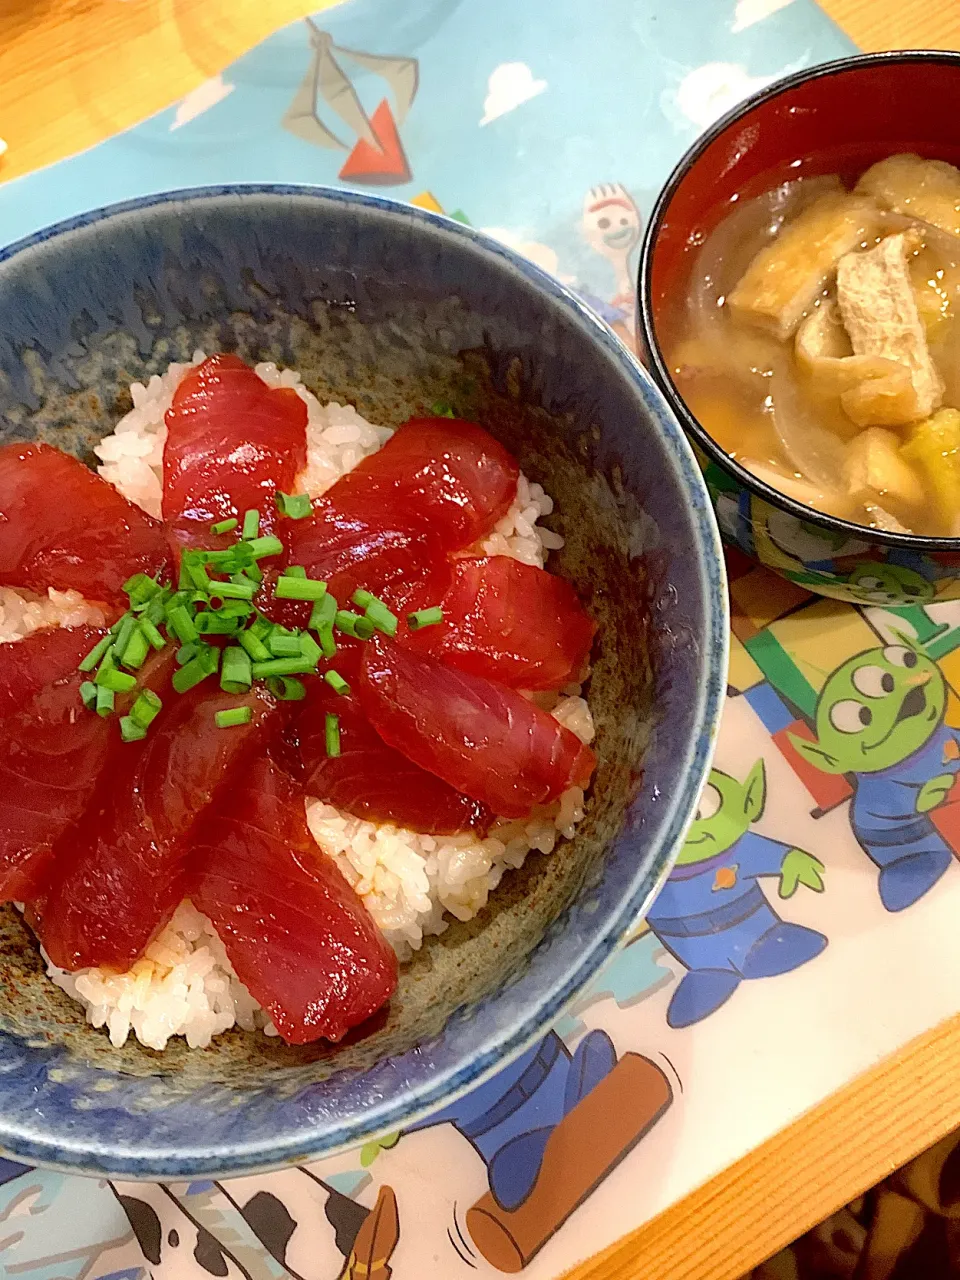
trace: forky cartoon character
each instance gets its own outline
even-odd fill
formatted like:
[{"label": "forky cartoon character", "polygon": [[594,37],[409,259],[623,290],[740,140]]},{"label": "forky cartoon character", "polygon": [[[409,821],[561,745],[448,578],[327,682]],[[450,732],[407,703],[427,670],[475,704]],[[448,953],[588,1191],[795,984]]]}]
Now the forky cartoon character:
[{"label": "forky cartoon character", "polygon": [[622,309],[626,316],[625,324],[632,333],[634,328],[635,287],[630,263],[631,255],[640,242],[642,231],[642,220],[640,212],[632,198],[620,183],[602,184],[591,189],[584,200],[583,225],[585,237],[592,248],[611,263],[615,271],[616,293],[611,301],[613,306]]}]

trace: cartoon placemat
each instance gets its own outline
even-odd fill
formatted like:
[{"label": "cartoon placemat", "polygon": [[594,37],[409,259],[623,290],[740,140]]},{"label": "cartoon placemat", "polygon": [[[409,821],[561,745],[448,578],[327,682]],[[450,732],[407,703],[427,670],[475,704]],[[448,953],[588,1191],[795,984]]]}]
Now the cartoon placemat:
[{"label": "cartoon placemat", "polygon": [[[823,601],[733,555],[730,568],[734,636],[727,703],[714,770],[679,862],[650,918],[578,1004],[530,1051],[468,1097],[410,1130],[338,1158],[261,1177],[160,1186],[77,1179],[0,1160],[0,1272],[28,1280],[208,1280],[379,1280],[523,1273],[534,1280],[554,1280],[715,1175],[876,1062],[955,1010],[960,996],[960,872],[955,864],[960,843],[960,603],[937,603],[934,584],[920,580],[913,609],[890,611],[877,575],[862,578],[863,608]],[[672,163],[700,129],[745,93],[785,72],[847,51],[850,45],[807,0],[612,0],[591,8],[575,0],[489,0],[482,6],[459,0],[354,0],[276,35],[167,112],[79,157],[0,188],[0,242],[95,205],[167,187],[246,180],[314,181],[378,190],[445,212],[498,234],[568,282],[630,341],[636,252],[645,212]],[[786,557],[804,558],[800,525],[771,530]]]}]

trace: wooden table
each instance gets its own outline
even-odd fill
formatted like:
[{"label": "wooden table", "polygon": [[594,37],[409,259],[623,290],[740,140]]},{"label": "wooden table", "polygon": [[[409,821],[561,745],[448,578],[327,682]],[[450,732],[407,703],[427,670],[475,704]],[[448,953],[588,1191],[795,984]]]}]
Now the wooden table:
[{"label": "wooden table", "polygon": [[[960,1124],[960,1015],[915,1041],[681,1202],[575,1272],[568,1280],[733,1280]],[[177,100],[283,24],[324,7],[319,0],[0,0],[0,132],[11,149],[0,165],[0,178],[14,177],[89,146]],[[822,0],[825,8],[863,49],[874,50],[904,47],[960,48],[960,0]]]}]

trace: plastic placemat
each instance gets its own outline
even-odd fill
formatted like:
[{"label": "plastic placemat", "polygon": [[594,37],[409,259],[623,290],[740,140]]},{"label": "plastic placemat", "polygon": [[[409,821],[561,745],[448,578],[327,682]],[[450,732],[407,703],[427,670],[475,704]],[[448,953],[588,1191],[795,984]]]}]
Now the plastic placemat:
[{"label": "plastic placemat", "polygon": [[[714,770],[683,857],[650,919],[569,1013],[522,1059],[431,1122],[341,1157],[265,1176],[164,1186],[100,1182],[0,1162],[0,1272],[24,1280],[205,1280],[208,1276],[269,1280],[454,1280],[505,1273],[555,1280],[711,1178],[878,1061],[955,1010],[960,998],[960,804],[953,791],[960,753],[960,603],[937,603],[935,584],[920,580],[914,608],[887,609],[883,582],[862,580],[864,608],[823,601],[735,556],[730,563],[734,636],[727,703]],[[788,71],[850,51],[850,44],[808,0],[604,0],[484,0],[354,0],[279,32],[172,108],[88,152],[0,188],[0,243],[92,206],[170,187],[249,180],[310,181],[380,191],[470,221],[522,250],[583,295],[627,342],[632,336],[636,255],[646,211],[671,166],[697,133],[742,96]],[[903,722],[924,689],[927,735],[891,733],[880,769],[858,773],[858,732],[843,751],[820,749],[838,702],[854,699],[879,670],[892,674]],[[809,532],[799,525],[780,530],[785,557],[803,552]],[[908,654],[934,659],[921,685]]]}]

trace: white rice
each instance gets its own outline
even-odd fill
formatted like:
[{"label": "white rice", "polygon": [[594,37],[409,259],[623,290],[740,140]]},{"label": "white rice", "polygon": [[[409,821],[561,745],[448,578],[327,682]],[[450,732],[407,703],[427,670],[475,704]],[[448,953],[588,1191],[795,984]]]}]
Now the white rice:
[{"label": "white rice", "polygon": [[[432,836],[356,818],[319,799],[306,799],[307,823],[321,850],[335,861],[402,960],[420,947],[425,936],[441,933],[447,926],[446,914],[466,922],[482,910],[507,868],[520,868],[531,849],[549,855],[559,839],[570,839],[583,815],[584,792],[575,787],[524,822],[499,820],[487,835]],[[48,964],[48,976],[84,1007],[90,1024],[107,1029],[113,1045],[121,1046],[131,1031],[141,1043],[160,1051],[172,1035],[183,1035],[190,1047],[206,1047],[214,1036],[234,1025],[277,1034],[233,971],[211,923],[186,901],[144,955],[128,973],[116,974],[95,968],[69,973]],[[134,407],[95,448],[102,476],[152,515],[160,516],[164,417],[176,388],[191,364],[172,364],[164,375],[131,386]],[[300,382],[299,374],[266,362],[255,369],[268,385],[293,387],[308,406],[308,462],[297,487],[315,498],[389,439],[393,430],[367,422],[350,405],[322,404]],[[554,509],[551,497],[521,474],[516,499],[489,537],[470,551],[508,556],[542,568],[550,552],[564,545],[561,537],[537,524]],[[41,625],[103,622],[103,616],[74,592],[50,592],[47,602],[5,589],[0,594],[0,641],[16,639]],[[537,702],[585,742],[592,741],[595,726],[578,684],[557,695],[535,695]],[[197,350],[192,365],[206,358]]]}]

